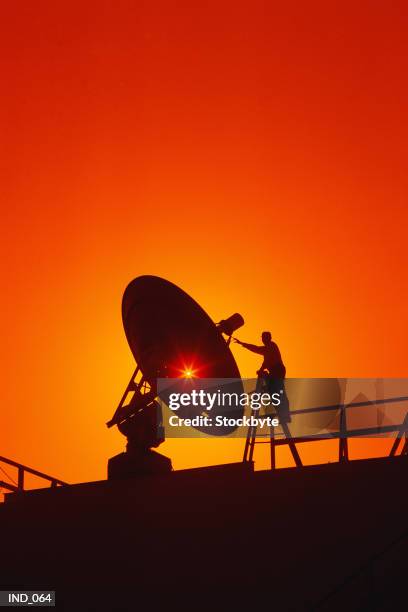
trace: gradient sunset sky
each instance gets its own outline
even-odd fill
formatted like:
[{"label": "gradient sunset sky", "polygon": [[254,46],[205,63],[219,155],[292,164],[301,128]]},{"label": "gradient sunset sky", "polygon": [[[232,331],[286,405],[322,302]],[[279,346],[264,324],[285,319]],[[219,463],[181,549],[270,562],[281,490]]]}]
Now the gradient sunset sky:
[{"label": "gradient sunset sky", "polygon": [[[135,366],[123,332],[120,307],[122,294],[130,279],[142,274],[158,274],[176,283],[193,296],[215,320],[240,311],[247,321],[238,337],[256,343],[262,330],[269,328],[281,348],[289,376],[403,377],[407,375],[406,273],[407,267],[408,49],[406,1],[348,1],[122,1],[23,1],[3,3],[1,10],[1,161],[2,395],[0,453],[71,482],[105,478],[107,458],[124,450],[125,438],[104,424],[112,415]],[[241,459],[243,442],[167,441],[160,449],[172,458],[175,469]],[[243,376],[253,376],[260,359],[236,346],[232,347]]]}]

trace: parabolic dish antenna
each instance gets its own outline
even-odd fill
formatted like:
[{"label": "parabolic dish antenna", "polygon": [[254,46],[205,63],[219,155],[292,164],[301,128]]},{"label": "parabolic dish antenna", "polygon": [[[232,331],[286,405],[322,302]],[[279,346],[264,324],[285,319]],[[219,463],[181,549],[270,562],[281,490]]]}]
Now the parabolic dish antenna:
[{"label": "parabolic dish antenna", "polygon": [[125,332],[128,342],[135,359],[144,375],[149,381],[161,377],[177,378],[190,373],[199,378],[240,378],[239,369],[231,352],[219,329],[201,307],[189,295],[172,283],[159,277],[146,275],[134,279],[125,290],[122,303],[122,315]]},{"label": "parabolic dish antenna", "polygon": [[[122,316],[125,333],[131,350],[142,375],[142,383],[147,383],[150,390],[145,396],[146,404],[156,398],[156,382],[158,378],[208,378],[236,379],[233,391],[242,394],[243,388],[238,367],[227,342],[222,334],[230,335],[245,322],[238,313],[216,325],[195,300],[171,282],[156,276],[144,275],[132,280],[124,292],[122,304]],[[135,392],[134,398],[127,407],[124,402],[125,396],[108,426],[117,424],[120,430],[127,435],[125,421],[133,418],[135,414],[143,408],[142,384],[131,381],[127,390]],[[235,427],[225,427],[213,428],[211,434],[222,435],[235,431]],[[235,411],[234,418],[242,416],[244,408],[239,408]]]}]

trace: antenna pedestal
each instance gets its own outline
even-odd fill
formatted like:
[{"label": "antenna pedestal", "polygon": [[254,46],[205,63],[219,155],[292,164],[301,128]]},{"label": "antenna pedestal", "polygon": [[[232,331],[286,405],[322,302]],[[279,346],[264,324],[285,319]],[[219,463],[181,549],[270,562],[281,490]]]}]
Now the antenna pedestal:
[{"label": "antenna pedestal", "polygon": [[108,460],[108,479],[119,479],[147,475],[160,475],[172,473],[172,464],[170,459],[150,449],[143,449],[145,450],[131,452],[127,451],[119,454],[113,457]]}]

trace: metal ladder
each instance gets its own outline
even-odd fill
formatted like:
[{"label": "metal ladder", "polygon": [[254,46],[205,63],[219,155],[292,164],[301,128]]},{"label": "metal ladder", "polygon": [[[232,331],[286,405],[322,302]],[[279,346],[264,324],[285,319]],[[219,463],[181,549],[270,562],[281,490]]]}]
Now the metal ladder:
[{"label": "metal ladder", "polygon": [[[270,456],[271,470],[276,470],[276,452],[275,427],[271,426],[268,440],[256,440],[257,425],[250,425],[248,429],[244,451],[243,460],[244,463],[252,462],[254,453],[255,444],[270,444]],[[295,443],[292,438],[289,428],[286,422],[280,422],[279,424],[287,440],[287,443],[290,449],[296,465],[296,467],[302,467],[302,462]],[[262,389],[264,382],[262,378],[258,376],[256,391],[260,391]],[[251,417],[259,415],[259,410],[251,410]]]}]

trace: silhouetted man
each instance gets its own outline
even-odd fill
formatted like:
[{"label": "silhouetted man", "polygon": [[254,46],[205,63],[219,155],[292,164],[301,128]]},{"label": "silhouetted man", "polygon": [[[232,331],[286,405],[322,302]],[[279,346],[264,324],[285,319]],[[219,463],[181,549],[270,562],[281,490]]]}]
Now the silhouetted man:
[{"label": "silhouetted man", "polygon": [[274,378],[279,379],[283,379],[286,374],[286,369],[283,363],[280,351],[276,343],[272,341],[271,333],[268,331],[264,331],[261,336],[263,344],[263,346],[259,346],[242,342],[236,338],[233,340],[245,348],[253,352],[265,356],[261,368],[257,372],[258,375],[269,375]]},{"label": "silhouetted man", "polygon": [[259,381],[265,380],[267,389],[270,394],[283,392],[280,408],[278,410],[281,421],[290,421],[288,402],[284,388],[284,380],[286,373],[286,369],[282,359],[280,351],[276,343],[272,341],[272,337],[270,331],[263,331],[261,338],[264,346],[259,346],[242,342],[236,338],[233,340],[245,348],[264,357],[261,367],[257,372]]}]

